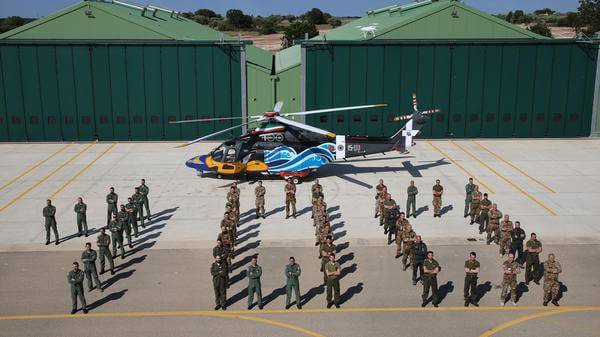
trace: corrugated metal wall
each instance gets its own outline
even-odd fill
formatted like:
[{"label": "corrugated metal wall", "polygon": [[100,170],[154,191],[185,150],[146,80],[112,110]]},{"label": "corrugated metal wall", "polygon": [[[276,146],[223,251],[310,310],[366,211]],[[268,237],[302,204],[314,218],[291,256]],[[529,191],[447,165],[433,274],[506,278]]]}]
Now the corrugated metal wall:
[{"label": "corrugated metal wall", "polygon": [[323,115],[307,116],[306,123],[341,134],[380,136],[389,136],[402,126],[399,122],[392,122],[393,116],[412,113],[412,93],[417,92],[420,109],[438,108],[442,109],[423,129],[422,136],[431,138],[458,137],[573,137],[590,135],[597,54],[597,46],[568,40],[538,41],[391,41],[306,43],[305,105],[307,109],[375,103],[388,103],[388,108]]},{"label": "corrugated metal wall", "polygon": [[47,42],[1,41],[0,49],[0,141],[114,140],[173,140],[192,139],[231,126],[232,121],[183,124],[167,124],[171,120],[242,116],[240,52],[244,49],[237,44],[150,42],[146,43],[92,42]]}]

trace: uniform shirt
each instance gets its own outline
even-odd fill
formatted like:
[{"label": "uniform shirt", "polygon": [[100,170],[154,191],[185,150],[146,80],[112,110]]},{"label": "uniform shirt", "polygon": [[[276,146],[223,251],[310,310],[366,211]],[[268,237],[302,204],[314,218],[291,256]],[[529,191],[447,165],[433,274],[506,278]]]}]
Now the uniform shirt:
[{"label": "uniform shirt", "polygon": [[290,197],[294,197],[296,192],[296,186],[292,184],[286,184],[284,188],[285,194],[286,192],[286,196]]},{"label": "uniform shirt", "polygon": [[482,209],[488,211],[492,203],[491,200],[485,198],[481,200],[480,204]]},{"label": "uniform shirt", "polygon": [[412,246],[412,253],[414,254],[415,258],[415,263],[423,263],[426,258],[427,252],[427,245],[422,241],[420,242],[415,242]]},{"label": "uniform shirt", "polygon": [[508,233],[512,231],[513,227],[513,225],[512,221],[508,220],[508,221],[503,220],[500,225],[501,231]]},{"label": "uniform shirt", "polygon": [[[503,279],[506,280],[511,280],[516,279],[517,274],[520,273],[520,264],[515,261],[509,262],[508,260],[503,262]],[[507,272],[511,272],[508,275]]]},{"label": "uniform shirt", "polygon": [[134,203],[139,204],[137,205],[143,204],[143,195],[139,193],[136,193],[131,196],[131,197]]},{"label": "uniform shirt", "polygon": [[262,270],[261,266],[257,265],[250,265],[247,269],[247,274],[248,278],[252,280],[259,279],[261,279],[260,278],[262,274]]},{"label": "uniform shirt", "polygon": [[96,252],[92,248],[90,251],[84,250],[81,256],[81,260],[84,262],[84,266],[85,270],[87,270],[93,267],[95,267],[95,263],[97,256]]},{"label": "uniform shirt", "polygon": [[106,201],[108,204],[112,204],[116,205],[118,201],[118,195],[116,193],[112,192],[106,195]]},{"label": "uniform shirt", "polygon": [[412,229],[409,231],[404,231],[402,234],[402,241],[406,244],[412,245],[413,244],[416,233]]},{"label": "uniform shirt", "polygon": [[[428,260],[430,259],[425,259],[424,264],[423,262],[424,270],[427,271],[433,271],[437,268],[439,268],[438,271],[441,270],[439,263],[434,259]],[[424,273],[424,276],[435,277],[438,275],[436,274],[434,274]]]},{"label": "uniform shirt", "polygon": [[56,211],[56,207],[55,207],[52,205],[48,206],[45,206],[43,210],[43,216],[47,218],[53,218],[55,215]]},{"label": "uniform shirt", "polygon": [[141,194],[146,198],[149,193],[149,187],[147,185],[143,184],[138,187],[138,188]]},{"label": "uniform shirt", "polygon": [[503,215],[501,211],[497,209],[495,210],[491,209],[489,212],[489,215],[492,223],[498,224],[499,220],[500,219],[504,216]]},{"label": "uniform shirt", "polygon": [[[480,268],[480,262],[476,260],[470,260],[470,259],[465,261],[464,268],[466,268],[470,270],[475,270],[478,268]],[[466,274],[471,276],[475,276],[478,274],[474,271],[472,272],[467,272]]]},{"label": "uniform shirt", "polygon": [[388,199],[383,202],[384,207],[389,211],[391,209],[396,206],[396,203],[394,199]]},{"label": "uniform shirt", "polygon": [[[334,262],[330,261],[325,265],[325,271],[328,273],[332,273],[339,269],[340,269],[340,265],[338,262]],[[327,275],[328,280],[334,280],[338,278],[338,275]]]},{"label": "uniform shirt", "polygon": [[384,188],[386,188],[387,187],[383,184],[378,184],[376,187],[376,197],[374,198],[378,199],[382,196]]},{"label": "uniform shirt", "polygon": [[83,203],[76,203],[74,207],[74,212],[78,214],[84,215],[86,214],[87,206],[86,204],[82,202]]},{"label": "uniform shirt", "polygon": [[478,191],[474,191],[472,192],[471,201],[472,203],[478,205],[481,203],[482,193]]},{"label": "uniform shirt", "polygon": [[133,220],[135,219],[138,208],[136,204],[133,202],[131,203],[127,203],[125,206],[126,211],[128,216],[128,219]]},{"label": "uniform shirt", "polygon": [[525,231],[520,227],[515,227],[511,232],[511,238],[513,242],[517,241],[521,243],[522,245],[522,242],[526,236]]},{"label": "uniform shirt", "polygon": [[434,185],[432,189],[434,193],[434,196],[441,197],[441,195],[443,192],[443,186],[441,185]]},{"label": "uniform shirt", "polygon": [[97,246],[100,247],[108,247],[110,243],[110,236],[107,234],[99,234],[97,238]]},{"label": "uniform shirt", "polygon": [[411,186],[409,185],[407,189],[407,193],[409,198],[413,198],[418,194],[418,190],[416,186]]},{"label": "uniform shirt", "polygon": [[123,230],[123,226],[121,221],[119,220],[111,220],[109,226],[109,230],[114,234],[118,234],[122,232]]},{"label": "uniform shirt", "polygon": [[76,269],[78,270],[72,270],[68,272],[68,282],[71,286],[72,288],[81,287],[83,286],[84,274],[84,272],[80,269]]},{"label": "uniform shirt", "polygon": [[319,184],[313,184],[311,188],[311,192],[314,193],[318,188],[321,192],[322,190],[322,186]]},{"label": "uniform shirt", "polygon": [[[539,240],[535,239],[536,240],[528,240],[526,244],[526,246],[527,248],[536,249],[542,248],[542,244]],[[528,254],[539,254],[536,252],[530,252],[528,249]]]},{"label": "uniform shirt", "polygon": [[213,248],[213,257],[220,256],[223,258],[227,257],[229,254],[229,248],[222,244],[223,245],[218,245]]},{"label": "uniform shirt", "polygon": [[256,198],[264,198],[266,192],[266,188],[263,186],[257,186],[255,189],[255,194]]},{"label": "uniform shirt", "polygon": [[469,183],[465,185],[465,190],[467,198],[468,197],[470,197],[474,191],[474,189],[476,185],[473,183]]},{"label": "uniform shirt", "polygon": [[544,275],[544,280],[547,281],[557,281],[559,275],[562,271],[562,269],[561,264],[557,261],[551,262],[548,260],[543,263]]},{"label": "uniform shirt", "polygon": [[121,221],[127,220],[129,217],[129,215],[127,211],[125,210],[119,210],[121,211],[117,212],[117,218]]},{"label": "uniform shirt", "polygon": [[299,264],[293,263],[295,264],[290,264],[286,265],[285,270],[285,275],[288,280],[297,282],[299,277],[301,273],[301,269]]},{"label": "uniform shirt", "polygon": [[232,242],[230,235],[228,231],[222,231],[219,235],[218,237],[224,245],[231,246],[231,242]]},{"label": "uniform shirt", "polygon": [[226,265],[222,260],[220,263],[216,262],[213,262],[211,266],[211,274],[213,277],[213,281],[215,281],[222,278],[223,280],[226,278],[227,274],[227,269]]},{"label": "uniform shirt", "polygon": [[320,246],[320,250],[329,253],[335,252],[336,248],[335,244],[331,243],[324,243]]}]

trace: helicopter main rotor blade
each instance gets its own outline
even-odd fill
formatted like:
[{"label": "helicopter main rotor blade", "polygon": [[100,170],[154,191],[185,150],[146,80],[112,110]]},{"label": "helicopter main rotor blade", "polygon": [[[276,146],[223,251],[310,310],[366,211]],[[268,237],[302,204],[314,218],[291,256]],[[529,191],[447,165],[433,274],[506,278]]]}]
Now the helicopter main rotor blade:
[{"label": "helicopter main rotor blade", "polygon": [[257,119],[259,120],[255,120],[245,123],[244,123],[218,131],[214,133],[198,138],[183,144],[176,146],[176,148],[182,148],[201,141],[215,136],[235,129],[238,128],[248,125],[255,122],[261,121],[263,119]]},{"label": "helicopter main rotor blade", "polygon": [[311,132],[312,132],[326,136],[332,138],[336,136],[335,133],[334,133],[314,127],[302,123],[296,122],[276,115],[275,120],[281,123]]},{"label": "helicopter main rotor blade", "polygon": [[413,108],[415,112],[418,112],[417,102],[417,98],[416,93],[412,93],[412,98]]},{"label": "helicopter main rotor blade", "polygon": [[183,120],[173,121],[169,121],[169,124],[181,124],[185,123],[202,122],[216,121],[229,120],[236,120],[245,119],[242,117],[222,117],[220,118],[213,118],[199,119]]},{"label": "helicopter main rotor blade", "polygon": [[284,103],[282,102],[284,101],[278,101],[275,105],[273,109],[273,112],[280,112],[282,108]]},{"label": "helicopter main rotor blade", "polygon": [[335,108],[330,108],[314,110],[305,111],[293,113],[288,113],[280,115],[282,116],[290,116],[307,115],[314,114],[331,112],[340,111],[371,108],[380,107],[384,107],[388,105],[386,104],[373,104],[371,105],[366,105],[354,106]]}]

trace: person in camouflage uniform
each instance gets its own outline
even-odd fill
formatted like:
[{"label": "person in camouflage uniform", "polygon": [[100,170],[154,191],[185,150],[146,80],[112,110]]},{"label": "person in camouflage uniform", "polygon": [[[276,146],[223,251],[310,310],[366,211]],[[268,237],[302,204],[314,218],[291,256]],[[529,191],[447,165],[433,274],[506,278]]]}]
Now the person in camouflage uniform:
[{"label": "person in camouflage uniform", "polygon": [[129,248],[133,248],[132,241],[132,236],[131,238],[132,230],[129,221],[129,214],[126,209],[125,205],[121,204],[120,206],[120,210],[117,214],[117,219],[121,222],[123,230],[122,233],[123,239],[124,241],[125,235],[126,235]]},{"label": "person in camouflage uniform", "polygon": [[478,216],[479,230],[479,234],[483,234],[482,233],[487,231],[487,228],[489,224],[489,212],[491,208],[492,203],[488,198],[488,194],[484,192],[483,197],[483,198],[480,203],[480,212]]},{"label": "person in camouflage uniform", "polygon": [[443,194],[443,187],[440,183],[440,179],[437,179],[435,184],[432,189],[433,193],[433,200],[432,202],[434,210],[434,217],[441,217],[442,196]]},{"label": "person in camouflage uniform", "polygon": [[81,259],[84,264],[84,273],[87,279],[88,291],[92,291],[94,289],[93,285],[92,280],[93,279],[99,292],[103,292],[95,264],[97,257],[96,251],[91,248],[91,243],[87,242],[85,245],[86,249],[82,252]]},{"label": "person in camouflage uniform", "polygon": [[468,180],[468,184],[466,184],[465,189],[466,194],[465,198],[464,217],[464,218],[468,218],[466,217],[469,216],[471,208],[471,204],[473,200],[473,194],[476,185],[473,182],[473,178],[469,178]]},{"label": "person in camouflage uniform", "polygon": [[290,179],[289,178],[284,188],[285,195],[286,197],[285,201],[286,219],[290,217],[289,213],[291,208],[293,218],[296,218],[296,187],[292,180]]},{"label": "person in camouflage uniform", "polygon": [[52,228],[55,238],[55,245],[59,245],[59,237],[57,229],[57,222],[55,217],[56,211],[56,207],[52,205],[51,199],[47,199],[47,205],[43,209],[43,216],[45,220],[46,241],[45,245],[49,245],[50,241],[50,231]]},{"label": "person in camouflage uniform", "polygon": [[109,195],[108,193],[106,197],[107,207],[107,227],[110,222],[112,218],[112,215],[117,213],[118,211],[117,205],[118,201],[118,196],[114,191],[114,187],[110,187],[109,190]]},{"label": "person in camouflage uniform", "polygon": [[317,258],[322,258],[323,256],[327,256],[328,254],[333,253],[336,251],[336,245],[332,243],[332,237],[333,236],[330,235],[326,236],[322,244],[320,245],[319,250],[319,257]]},{"label": "person in camouflage uniform", "polygon": [[[415,241],[416,233],[414,232],[410,223],[406,223],[404,226],[404,230],[402,234],[402,238],[401,240],[403,244],[402,254],[402,258],[403,272],[407,269],[409,264],[408,261],[412,251],[412,247]],[[398,255],[398,251],[397,253],[396,255]]]},{"label": "person in camouflage uniform", "polygon": [[514,259],[514,255],[509,253],[507,260],[503,262],[503,277],[501,294],[500,299],[501,303],[499,305],[504,306],[506,302],[506,297],[510,289],[510,293],[513,305],[517,306],[516,305],[517,297],[516,287],[517,289],[517,276],[520,272],[520,266]]},{"label": "person in camouflage uniform", "polygon": [[326,241],[327,237],[331,237],[333,233],[332,232],[329,222],[325,222],[321,227],[318,235],[316,245],[320,246]]},{"label": "person in camouflage uniform", "polygon": [[103,274],[105,271],[105,259],[108,260],[111,273],[111,275],[114,275],[114,263],[112,254],[111,254],[109,246],[111,242],[110,236],[105,233],[105,229],[101,227],[100,232],[97,238],[97,243],[100,262],[100,274]]},{"label": "person in camouflage uniform", "polygon": [[219,237],[217,240],[217,244],[213,249],[213,256],[215,259],[218,255],[219,256],[221,257],[221,261],[225,262],[227,266],[227,283],[228,285],[229,277],[229,272],[231,269],[231,265],[228,263],[232,262],[229,260],[230,252],[230,247],[227,246],[223,244],[222,240]]},{"label": "person in camouflage uniform", "polygon": [[324,197],[323,191],[318,179],[316,179],[314,183],[311,187],[311,195],[312,209],[312,213],[311,218],[314,220],[317,207],[317,202],[319,198],[320,197]]},{"label": "person in camouflage uniform", "polygon": [[406,216],[408,219],[411,215],[415,218],[417,217],[416,210],[416,196],[418,193],[418,189],[415,185],[413,181],[411,179],[409,187],[407,189],[407,195],[406,212]]},{"label": "person in camouflage uniform", "polygon": [[149,192],[149,188],[145,183],[145,179],[141,179],[141,184],[138,188],[142,196],[143,204],[146,210],[147,216],[147,220],[150,221],[151,219],[151,215],[149,207],[149,201],[148,196]]},{"label": "person in camouflage uniform", "polygon": [[402,245],[403,243],[402,237],[407,224],[409,224],[408,220],[406,219],[405,214],[404,212],[400,212],[396,225],[396,240],[397,247],[396,254],[395,258],[399,258],[403,253]]},{"label": "person in camouflage uniform", "polygon": [[[220,240],[229,252],[228,256],[227,257],[224,261],[225,265],[227,266],[231,266],[231,262],[234,257],[235,253],[232,236],[231,237],[230,231],[229,229],[225,227],[221,227],[221,232],[218,236],[217,240]],[[228,270],[231,274],[232,269],[228,269]]]},{"label": "person in camouflage uniform", "polygon": [[215,255],[215,262],[213,262],[210,269],[213,280],[213,290],[214,288],[216,306],[215,306],[214,310],[220,310],[218,309],[226,310],[226,300],[227,296],[226,293],[227,285],[228,269],[224,261],[222,260],[220,255]]},{"label": "person in camouflage uniform", "polygon": [[514,227],[512,222],[508,214],[505,214],[503,220],[500,224],[500,242],[499,247],[500,245],[499,251],[500,255],[504,256],[504,255],[509,253],[510,249],[511,239],[511,233]]},{"label": "person in camouflage uniform", "polygon": [[384,197],[383,206],[383,212],[382,217],[383,221],[382,225],[384,226],[384,234],[387,234],[389,227],[390,216],[392,215],[392,211],[396,206],[397,205],[394,199],[393,200],[391,196],[388,192]]},{"label": "person in camouflage uniform", "polygon": [[110,223],[108,227],[111,233],[112,249],[112,254],[113,260],[117,255],[117,245],[120,246],[121,258],[124,259],[125,255],[123,235],[123,225],[121,220],[117,216],[117,214],[113,214],[113,219]]},{"label": "person in camouflage uniform", "polygon": [[376,199],[375,206],[375,218],[376,218],[382,214],[382,208],[383,198],[387,192],[387,188],[385,184],[384,186],[383,179],[379,179],[379,183],[376,187],[376,192],[375,201]]},{"label": "person in camouflage uniform", "polygon": [[254,193],[255,193],[256,200],[255,198],[256,213],[256,217],[257,219],[261,217],[264,219],[265,217],[265,209],[264,207],[265,203],[265,199],[266,189],[263,185],[262,181],[258,181],[258,185],[255,189]]},{"label": "person in camouflage uniform", "polygon": [[[395,238],[397,233],[397,223],[400,216],[399,206],[395,205],[392,209],[386,211],[388,212],[386,220],[386,226],[384,229],[384,233],[387,232],[388,238],[388,245],[395,242]],[[394,236],[394,238],[391,237]]]},{"label": "person in camouflage uniform", "polygon": [[137,238],[139,235],[139,230],[136,216],[138,212],[137,208],[137,204],[135,203],[131,197],[129,198],[128,199],[128,203],[125,205],[125,209],[127,213],[127,218],[128,224],[133,230],[134,237]]},{"label": "person in camouflage uniform", "polygon": [[471,218],[470,223],[472,225],[476,222],[480,222],[479,215],[481,211],[481,204],[482,194],[479,190],[479,189],[478,185],[474,185],[473,191],[471,197],[470,211],[469,214]]},{"label": "person in camouflage uniform", "polygon": [[555,259],[555,255],[551,253],[552,254],[548,254],[548,260],[543,263],[544,276],[543,283],[543,305],[546,306],[550,300],[555,306],[559,306],[558,300],[558,296],[560,288],[559,275],[562,271],[561,264]]},{"label": "person in camouflage uniform", "polygon": [[74,211],[76,214],[76,219],[78,231],[78,237],[79,237],[84,234],[86,238],[88,235],[88,229],[86,213],[87,209],[87,205],[84,203],[82,198],[78,196],[78,202],[76,203],[74,207]]},{"label": "person in camouflage uniform", "polygon": [[145,229],[144,217],[143,213],[144,201],[143,196],[140,191],[138,187],[135,187],[135,192],[131,197],[132,200],[135,204],[137,206],[138,218],[143,229],[144,227]]},{"label": "person in camouflage uniform", "polygon": [[493,241],[498,244],[499,238],[499,223],[503,216],[502,212],[498,209],[496,204],[493,203],[489,212],[489,216],[490,220],[486,230],[487,232],[487,236],[486,243],[489,245]]}]

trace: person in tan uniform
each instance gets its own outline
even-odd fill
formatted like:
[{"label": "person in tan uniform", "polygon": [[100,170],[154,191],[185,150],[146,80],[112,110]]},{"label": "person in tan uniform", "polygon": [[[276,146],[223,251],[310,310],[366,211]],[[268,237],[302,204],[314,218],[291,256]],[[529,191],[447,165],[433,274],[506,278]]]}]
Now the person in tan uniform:
[{"label": "person in tan uniform", "polygon": [[291,207],[293,217],[296,218],[296,187],[292,180],[290,179],[289,179],[286,184],[284,188],[285,193],[286,197],[285,205],[286,215],[286,219],[290,217],[289,212],[290,214],[290,209]]},{"label": "person in tan uniform", "polygon": [[433,202],[432,200],[434,211],[434,217],[441,217],[442,196],[443,194],[443,187],[440,183],[440,179],[437,179],[435,184],[432,189],[433,193]]},{"label": "person in tan uniform", "polygon": [[258,181],[258,185],[255,189],[255,193],[256,201],[255,199],[256,213],[256,217],[257,219],[261,217],[264,219],[265,217],[265,209],[264,207],[265,203],[265,199],[266,189],[263,185],[262,181]]}]

